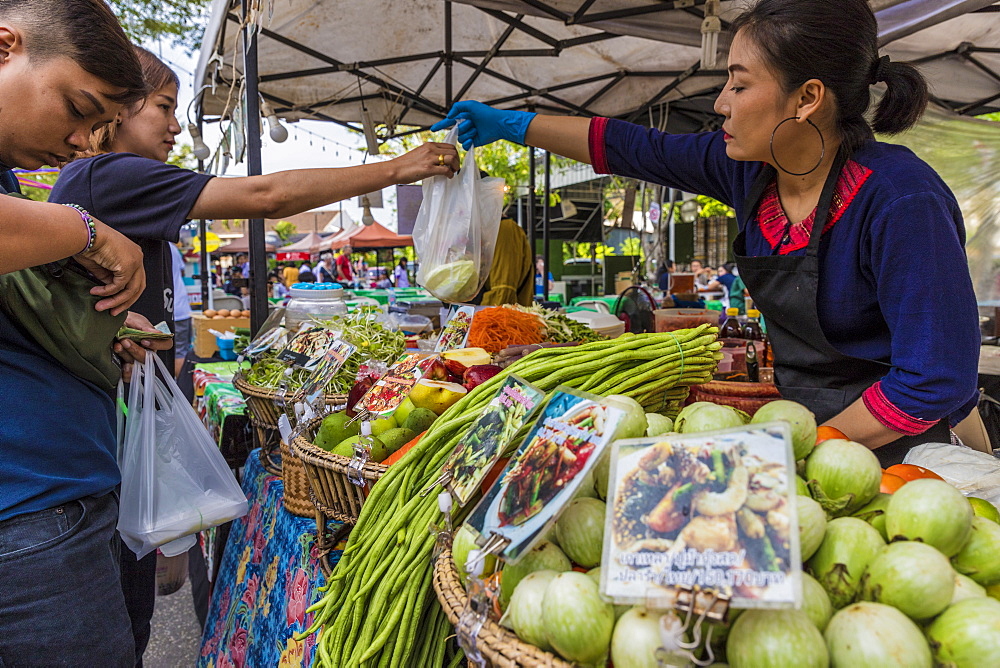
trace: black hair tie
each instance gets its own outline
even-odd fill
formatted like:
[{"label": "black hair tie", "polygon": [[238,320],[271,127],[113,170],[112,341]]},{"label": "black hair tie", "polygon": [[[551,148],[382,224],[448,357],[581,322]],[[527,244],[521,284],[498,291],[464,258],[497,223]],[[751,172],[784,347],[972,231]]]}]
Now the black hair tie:
[{"label": "black hair tie", "polygon": [[888,68],[890,62],[890,58],[888,55],[884,55],[877,60],[873,68],[874,72],[871,79],[871,84],[873,85],[887,80]]}]

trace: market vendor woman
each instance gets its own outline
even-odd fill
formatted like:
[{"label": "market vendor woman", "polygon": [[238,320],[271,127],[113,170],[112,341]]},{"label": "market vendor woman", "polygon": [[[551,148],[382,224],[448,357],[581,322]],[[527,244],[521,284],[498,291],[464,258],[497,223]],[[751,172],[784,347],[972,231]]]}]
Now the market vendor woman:
[{"label": "market vendor woman", "polygon": [[[619,174],[711,196],[735,208],[740,231],[733,246],[739,273],[766,318],[775,353],[775,379],[784,397],[806,404],[822,422],[873,448],[884,465],[900,462],[908,449],[922,442],[948,442],[950,426],[965,418],[976,406],[979,336],[976,304],[964,250],[965,231],[957,200],[939,176],[907,148],[875,141],[873,133],[893,135],[914,125],[929,98],[926,83],[914,67],[878,55],[876,20],[866,0],[761,0],[735,21],[728,65],[729,78],[714,107],[724,120],[720,131],[674,136],[617,120],[555,117],[496,110],[475,102],[458,102],[435,130],[459,122],[459,140],[481,146],[500,139],[524,143],[592,164],[597,172]],[[870,86],[881,83],[887,88],[869,123]]]}]

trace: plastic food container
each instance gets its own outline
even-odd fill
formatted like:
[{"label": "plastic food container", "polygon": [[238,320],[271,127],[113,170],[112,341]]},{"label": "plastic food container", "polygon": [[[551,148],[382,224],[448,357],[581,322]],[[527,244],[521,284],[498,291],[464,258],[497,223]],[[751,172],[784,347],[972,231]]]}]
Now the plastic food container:
[{"label": "plastic food container", "polygon": [[693,309],[676,308],[672,309],[658,309],[654,311],[655,324],[656,332],[669,332],[681,329],[693,328],[705,323],[718,325],[719,317],[719,312],[707,309]]},{"label": "plastic food container", "polygon": [[301,325],[314,319],[324,319],[348,314],[348,306],[344,299],[344,291],[341,285],[337,283],[298,283],[292,285],[290,289],[290,298],[286,308],[285,319],[285,326],[291,332],[297,332]]},{"label": "plastic food container", "polygon": [[237,356],[234,350],[235,338],[227,338],[215,337],[219,352],[219,357],[224,360],[229,361],[235,360]]}]

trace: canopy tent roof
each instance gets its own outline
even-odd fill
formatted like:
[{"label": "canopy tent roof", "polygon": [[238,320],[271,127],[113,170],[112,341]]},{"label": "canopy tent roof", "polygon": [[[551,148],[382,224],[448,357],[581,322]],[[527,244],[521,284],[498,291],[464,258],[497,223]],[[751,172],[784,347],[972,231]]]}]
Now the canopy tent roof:
[{"label": "canopy tent roof", "polygon": [[324,237],[314,232],[310,232],[301,239],[291,244],[278,248],[278,252],[304,252],[314,254],[320,252],[321,248],[325,247],[323,243],[325,239],[329,239],[331,236]]},{"label": "canopy tent roof", "polygon": [[[261,28],[259,43],[260,92],[282,118],[327,120],[359,130],[363,112],[370,116],[381,138],[409,131],[405,126],[427,126],[444,115],[452,99],[478,99],[500,107],[623,117],[683,132],[716,127],[711,103],[724,80],[721,64],[711,71],[699,68],[703,0],[405,0],[281,0],[258,14]],[[1000,110],[1000,8],[991,0],[871,0],[880,22],[880,37],[885,52],[895,59],[916,60],[931,82],[934,97],[961,114]],[[202,94],[202,117],[218,117],[230,109],[229,85],[241,77],[239,0],[215,0],[196,77],[199,84],[217,84]],[[723,24],[739,13],[743,0],[722,1]],[[670,102],[670,115],[661,113],[665,102]]]},{"label": "canopy tent roof", "polygon": [[413,245],[413,237],[408,235],[400,235],[390,230],[376,221],[369,225],[363,225],[348,229],[328,240],[327,247],[338,249],[350,244],[354,250],[362,250],[405,247]]},{"label": "canopy tent roof", "polygon": [[[214,254],[228,254],[249,253],[249,239],[248,235],[244,235],[236,239],[212,252]],[[271,253],[276,251],[276,246],[267,242],[265,248],[266,252]]]}]

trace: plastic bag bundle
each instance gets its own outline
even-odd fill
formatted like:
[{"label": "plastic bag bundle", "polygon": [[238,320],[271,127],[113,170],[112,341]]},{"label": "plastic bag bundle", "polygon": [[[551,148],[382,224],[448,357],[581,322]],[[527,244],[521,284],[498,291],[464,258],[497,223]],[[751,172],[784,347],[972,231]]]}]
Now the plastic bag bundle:
[{"label": "plastic bag bundle", "polygon": [[[124,434],[120,433],[119,460],[122,476],[118,529],[126,545],[140,558],[162,546],[161,552],[168,556],[183,552],[195,543],[194,534],[245,515],[248,510],[247,499],[218,448],[157,355],[147,354],[145,363],[134,367]],[[162,380],[154,373],[158,366]]]},{"label": "plastic bag bundle", "polygon": [[967,496],[976,496],[984,499],[995,505],[1000,505],[1000,461],[994,456],[965,447],[941,443],[927,443],[912,448],[905,456],[904,463],[927,467]]},{"label": "plastic bag bundle", "polygon": [[[452,178],[434,176],[423,181],[423,198],[414,225],[413,234],[415,249],[420,262],[416,281],[437,298],[446,302],[466,302],[476,295],[487,279],[491,268],[503,204],[503,178],[481,178],[475,159],[475,146],[467,152],[461,170]],[[457,126],[446,136],[445,143],[457,143]]]}]

